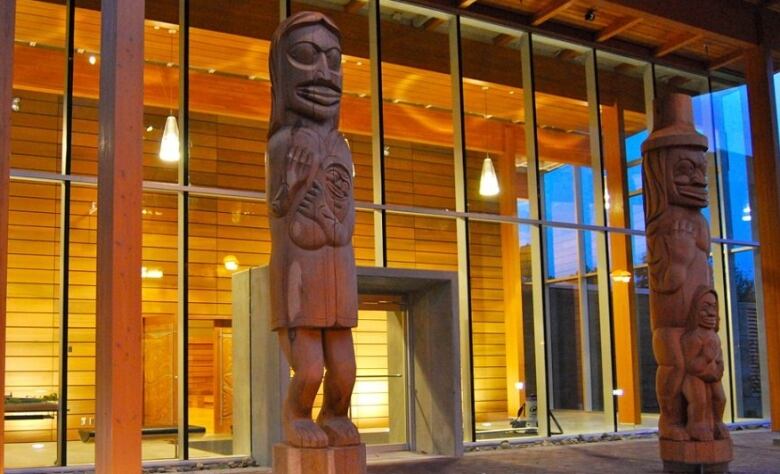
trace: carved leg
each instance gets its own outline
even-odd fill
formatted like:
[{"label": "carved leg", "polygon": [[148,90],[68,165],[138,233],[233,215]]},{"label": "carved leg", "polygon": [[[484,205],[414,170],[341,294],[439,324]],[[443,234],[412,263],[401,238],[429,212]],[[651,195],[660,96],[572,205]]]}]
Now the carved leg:
[{"label": "carved leg", "polygon": [[729,431],[722,419],[726,404],[726,399],[722,383],[719,381],[711,384],[710,383],[712,404],[712,413],[715,429],[715,439],[729,439],[730,435]]},{"label": "carved leg", "polygon": [[680,389],[685,372],[672,366],[659,366],[657,371],[656,386],[660,410],[659,423],[659,434],[661,438],[680,441],[688,440],[689,437],[682,423],[684,409],[683,398]]},{"label": "carved leg", "polygon": [[697,377],[693,376],[686,376],[683,383],[683,392],[688,403],[687,408],[687,423],[686,428],[689,435],[692,439],[700,441],[710,441],[714,439],[710,422],[709,424],[710,415],[709,411],[710,407],[707,387],[705,383]]},{"label": "carved leg", "polygon": [[360,440],[358,430],[348,417],[348,411],[356,375],[355,356],[351,329],[326,329],[323,336],[324,340],[326,373],[324,383],[324,395],[323,406],[317,421],[327,435],[330,446],[346,446],[359,444]]},{"label": "carved leg", "polygon": [[283,409],[283,429],[285,441],[292,446],[307,448],[318,448],[327,447],[328,440],[326,435],[320,427],[311,419],[313,403],[322,380],[323,362],[322,330],[318,329],[297,328],[279,330],[278,335],[281,346],[293,370],[294,374],[289,386]]}]

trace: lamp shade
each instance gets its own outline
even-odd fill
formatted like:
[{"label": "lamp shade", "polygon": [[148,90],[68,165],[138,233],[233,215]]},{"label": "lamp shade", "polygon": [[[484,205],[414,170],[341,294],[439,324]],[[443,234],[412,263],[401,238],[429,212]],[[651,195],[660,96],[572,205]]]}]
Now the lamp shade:
[{"label": "lamp shade", "polygon": [[481,173],[479,190],[479,194],[483,196],[496,196],[500,190],[496,173],[492,160],[488,154],[483,161],[482,169]]},{"label": "lamp shade", "polygon": [[177,162],[180,158],[180,139],[178,126],[176,117],[173,115],[169,115],[166,120],[161,142],[160,147],[159,156],[162,161],[169,162]]}]

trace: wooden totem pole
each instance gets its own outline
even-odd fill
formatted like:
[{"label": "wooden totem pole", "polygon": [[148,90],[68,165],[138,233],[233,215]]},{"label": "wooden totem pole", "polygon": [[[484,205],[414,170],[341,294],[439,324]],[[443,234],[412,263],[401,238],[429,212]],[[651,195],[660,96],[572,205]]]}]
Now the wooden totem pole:
[{"label": "wooden totem pole", "polygon": [[654,353],[657,361],[656,390],[660,408],[659,428],[660,452],[666,472],[697,472],[704,465],[708,472],[726,472],[732,457],[732,446],[727,427],[723,424],[722,417],[725,406],[725,396],[721,382],[724,366],[718,331],[719,323],[717,295],[712,287],[712,275],[708,260],[710,249],[710,236],[708,224],[700,211],[708,205],[707,180],[707,138],[696,131],[692,122],[692,102],[688,95],[672,94],[655,101],[654,129],[642,146],[646,228],[648,251],[650,302]]},{"label": "wooden totem pole", "polygon": [[[270,290],[272,327],[294,373],[290,383],[282,414],[284,443],[274,446],[274,473],[347,473],[365,473],[365,447],[355,426],[347,416],[356,374],[352,330],[357,324],[357,282],[353,248],[351,242],[355,220],[351,155],[345,139],[338,131],[342,82],[340,31],[330,19],[317,12],[300,12],[283,21],[273,35],[269,60],[270,66],[272,102],[267,157],[268,200],[271,229]],[[324,377],[324,400],[316,421],[312,419],[312,406]]]}]

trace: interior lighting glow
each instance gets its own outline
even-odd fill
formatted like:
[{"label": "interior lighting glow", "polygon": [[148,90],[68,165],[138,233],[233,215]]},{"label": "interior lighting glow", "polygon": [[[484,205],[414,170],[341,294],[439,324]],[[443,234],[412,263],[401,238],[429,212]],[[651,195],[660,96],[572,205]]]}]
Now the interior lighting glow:
[{"label": "interior lighting glow", "polygon": [[142,279],[161,279],[164,275],[163,270],[159,268],[149,268],[145,266],[141,268],[141,275]]},{"label": "interior lighting glow", "polygon": [[498,195],[500,191],[498,180],[491,157],[488,154],[483,161],[483,163],[480,180],[479,193],[480,195],[489,197]]},{"label": "interior lighting glow", "polygon": [[746,204],[742,211],[742,213],[741,220],[745,222],[749,222],[752,220],[752,216],[751,212],[752,212],[751,208],[749,204]]},{"label": "interior lighting glow", "polygon": [[97,63],[97,59],[95,55],[90,55],[88,58],[88,60],[89,64],[94,65]]},{"label": "interior lighting glow", "polygon": [[524,388],[524,383],[521,381],[519,381],[515,383],[515,388],[518,390],[523,390]]},{"label": "interior lighting glow", "polygon": [[223,263],[226,270],[233,272],[239,270],[239,261],[235,255],[228,255],[223,258]]},{"label": "interior lighting glow", "polygon": [[631,280],[632,274],[625,270],[616,270],[611,273],[611,277],[614,282],[625,283],[629,283]]},{"label": "interior lighting glow", "polygon": [[180,139],[178,126],[176,117],[173,115],[169,115],[166,120],[160,147],[159,156],[162,161],[169,162],[177,162],[180,158]]}]

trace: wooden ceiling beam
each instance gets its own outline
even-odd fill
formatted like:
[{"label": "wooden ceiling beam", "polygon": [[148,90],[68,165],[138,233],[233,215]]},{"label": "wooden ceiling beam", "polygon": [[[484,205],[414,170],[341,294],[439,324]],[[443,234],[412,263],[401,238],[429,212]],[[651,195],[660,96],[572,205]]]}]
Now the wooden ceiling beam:
[{"label": "wooden ceiling beam", "polygon": [[658,47],[654,52],[654,56],[658,58],[665,56],[703,38],[704,34],[694,33],[686,33],[688,32],[674,35],[666,42]]},{"label": "wooden ceiling beam", "polygon": [[574,0],[555,0],[534,14],[531,23],[534,26],[539,26],[571,6],[574,4]]},{"label": "wooden ceiling beam", "polygon": [[596,34],[596,42],[602,42],[606,41],[643,21],[640,17],[624,16],[617,19],[612,23],[601,30]]},{"label": "wooden ceiling beam", "polygon": [[433,31],[445,22],[445,20],[440,18],[435,17],[431,17],[424,22],[421,26],[424,30],[429,31]]},{"label": "wooden ceiling beam", "polygon": [[361,0],[351,0],[344,6],[343,10],[344,12],[352,14],[356,13],[362,9],[368,2]]},{"label": "wooden ceiling beam", "polygon": [[745,52],[743,49],[737,49],[718,58],[714,58],[710,63],[709,70],[715,70],[726,66],[735,62],[739,60],[744,56]]},{"label": "wooden ceiling beam", "polygon": [[509,45],[513,41],[520,38],[515,36],[503,33],[498,35],[493,38],[493,44],[497,46],[504,47]]},{"label": "wooden ceiling beam", "polygon": [[459,0],[459,8],[465,9],[468,8],[472,5],[478,1],[476,0]]}]

